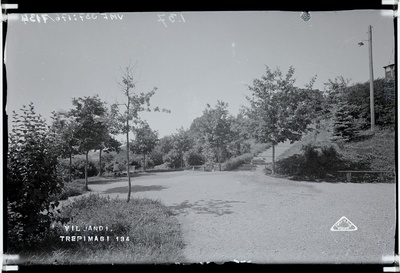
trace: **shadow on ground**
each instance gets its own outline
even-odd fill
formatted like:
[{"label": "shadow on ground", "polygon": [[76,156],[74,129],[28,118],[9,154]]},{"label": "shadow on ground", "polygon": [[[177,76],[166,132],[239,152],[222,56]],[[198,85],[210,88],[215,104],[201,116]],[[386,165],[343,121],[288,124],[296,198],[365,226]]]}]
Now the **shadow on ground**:
[{"label": "shadow on ground", "polygon": [[[125,176],[121,176],[123,177],[97,177],[89,178],[88,184],[91,185],[100,185],[113,183],[118,182],[123,182],[128,180],[129,179]],[[146,176],[155,175],[154,173],[134,173],[136,174],[131,174],[130,177],[133,178]],[[83,183],[84,181],[84,179],[80,179],[77,181],[82,180]]]},{"label": "shadow on ground", "polygon": [[[131,188],[131,192],[135,192],[154,191],[159,191],[167,188],[159,185],[144,186],[138,185],[133,185]],[[128,193],[128,186],[124,186],[122,187],[118,187],[109,189],[104,192],[105,193]]]},{"label": "shadow on ground", "polygon": [[236,201],[220,200],[216,200],[212,199],[207,201],[203,200],[196,201],[198,202],[191,203],[187,200],[178,205],[168,206],[177,214],[187,214],[189,209],[193,210],[197,214],[212,214],[215,216],[221,216],[227,214],[232,214],[233,212],[231,209],[233,203],[245,203],[242,201]]}]

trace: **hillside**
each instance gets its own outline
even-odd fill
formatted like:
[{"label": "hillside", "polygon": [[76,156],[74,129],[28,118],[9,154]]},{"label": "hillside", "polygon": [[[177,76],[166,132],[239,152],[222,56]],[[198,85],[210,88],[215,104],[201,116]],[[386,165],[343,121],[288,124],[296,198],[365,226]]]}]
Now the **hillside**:
[{"label": "hillside", "polygon": [[350,169],[355,168],[358,170],[364,170],[395,171],[395,157],[396,153],[395,144],[395,131],[388,129],[381,129],[377,128],[373,134],[369,130],[360,132],[360,136],[358,140],[348,142],[335,140],[335,141],[331,140],[332,130],[332,121],[325,121],[319,130],[315,130],[304,135],[302,139],[296,142],[286,151],[280,155],[277,159],[278,160],[288,159],[294,155],[299,155],[303,154],[302,147],[306,145],[311,144],[318,149],[318,148],[329,147],[334,147],[343,160],[352,163]]},{"label": "hillside", "polygon": [[313,131],[306,134],[302,137],[302,139],[292,144],[290,148],[277,157],[277,160],[287,158],[295,154],[302,154],[302,149],[303,145],[312,144],[316,146],[330,146],[332,145],[339,149],[338,144],[331,141],[332,130],[332,126],[331,121],[324,121],[321,125],[320,129],[313,128]]}]

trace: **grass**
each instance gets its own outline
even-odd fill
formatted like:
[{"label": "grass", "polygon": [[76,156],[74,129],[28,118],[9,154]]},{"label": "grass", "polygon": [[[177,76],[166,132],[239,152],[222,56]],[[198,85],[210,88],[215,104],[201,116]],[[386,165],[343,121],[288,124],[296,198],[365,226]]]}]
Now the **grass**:
[{"label": "grass", "polygon": [[[54,200],[56,199],[60,200],[64,200],[68,199],[68,197],[78,196],[88,192],[88,191],[85,186],[85,180],[83,179],[77,179],[70,182],[64,182],[64,186],[61,192]],[[88,177],[90,178],[88,180],[89,184],[104,184],[122,181],[126,181],[126,178],[112,178],[93,176],[95,177]]]},{"label": "grass", "polygon": [[391,130],[386,129],[386,130],[377,128],[375,132],[365,139],[361,141],[345,143],[343,146],[342,151],[344,158],[354,161],[369,162],[370,166],[370,169],[374,170],[391,171],[395,171],[395,132]]},{"label": "grass", "polygon": [[[327,147],[333,147],[340,155],[342,159],[348,166],[345,170],[380,171],[395,171],[395,134],[394,130],[377,128],[374,132],[366,131],[360,132],[360,137],[355,141],[332,140],[332,122],[328,120],[322,124],[321,128],[304,135],[301,140],[295,143],[286,151],[277,158],[277,161],[283,161],[303,154],[302,147],[306,145],[311,145],[318,148]],[[383,181],[378,174],[360,173],[353,176],[359,176],[358,179],[351,179],[355,181],[370,181],[375,182],[379,181],[394,182],[393,173],[383,174]],[[343,180],[343,174],[336,174],[337,178]],[[287,163],[293,165],[294,159],[292,163]]]},{"label": "grass", "polygon": [[65,182],[62,191],[58,196],[59,200],[65,200],[69,198],[67,197],[77,196],[87,192],[85,185],[85,183],[79,180],[74,180],[70,182]]},{"label": "grass", "polygon": [[[124,200],[108,198],[93,194],[75,200],[71,205],[64,208],[60,216],[60,221],[53,224],[43,237],[43,242],[34,249],[19,254],[29,264],[62,264],[66,265],[75,264],[109,264],[113,263],[125,264],[170,263],[183,261],[182,249],[184,245],[179,223],[170,210],[159,201],[143,198],[134,198],[128,203]],[[65,241],[67,237],[60,236],[69,236],[71,241],[73,236],[81,236],[80,242],[69,242]],[[94,239],[96,235],[99,241],[88,242],[90,237]],[[90,227],[100,227],[104,230],[90,230]],[[72,226],[79,227],[80,231],[72,230]],[[100,242],[102,236],[104,241]],[[65,227],[69,227],[68,232]],[[123,243],[120,238],[124,238]]]},{"label": "grass", "polygon": [[[139,185],[134,185],[132,186],[131,187],[131,192],[135,192],[148,191],[159,191],[167,188],[160,185],[143,186]],[[127,193],[128,191],[128,186],[124,186],[122,187],[117,187],[106,190],[105,193]]]}]

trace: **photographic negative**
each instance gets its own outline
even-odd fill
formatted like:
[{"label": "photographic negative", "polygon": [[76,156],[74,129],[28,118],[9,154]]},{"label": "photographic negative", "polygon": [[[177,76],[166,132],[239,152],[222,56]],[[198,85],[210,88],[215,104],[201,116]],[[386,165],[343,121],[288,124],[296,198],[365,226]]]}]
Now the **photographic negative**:
[{"label": "photographic negative", "polygon": [[4,224],[7,228],[6,254],[20,256],[20,265],[39,264],[137,264],[246,262],[260,264],[361,264],[370,263],[385,264],[385,257],[395,257],[396,216],[395,146],[396,130],[396,66],[393,16],[384,15],[381,10],[305,11],[190,11],[23,13],[8,13],[5,58],[7,89],[7,145],[3,148],[7,158],[4,195],[7,207]]}]

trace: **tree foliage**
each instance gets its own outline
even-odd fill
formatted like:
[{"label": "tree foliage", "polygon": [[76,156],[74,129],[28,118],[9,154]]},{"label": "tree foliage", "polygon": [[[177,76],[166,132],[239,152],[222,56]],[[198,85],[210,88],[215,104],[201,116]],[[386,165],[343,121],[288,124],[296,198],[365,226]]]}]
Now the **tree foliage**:
[{"label": "tree foliage", "polygon": [[36,240],[40,238],[40,233],[48,228],[53,215],[52,212],[59,202],[51,203],[50,196],[54,194],[60,193],[63,185],[58,176],[57,170],[59,150],[57,144],[59,140],[57,134],[49,128],[40,115],[36,114],[33,104],[31,102],[28,107],[23,105],[22,114],[13,113],[13,128],[9,135],[7,157],[7,188],[8,240],[12,247],[22,246],[29,242],[33,244]]},{"label": "tree foliage", "polygon": [[75,98],[72,101],[74,108],[70,110],[70,114],[75,120],[77,124],[74,135],[77,140],[80,153],[84,153],[86,156],[85,181],[86,188],[88,188],[88,175],[87,171],[88,157],[89,150],[96,150],[103,149],[103,145],[109,138],[109,134],[106,117],[107,109],[104,102],[101,101],[99,97],[96,95],[91,97]]},{"label": "tree foliage", "polygon": [[194,145],[194,140],[189,130],[185,130],[182,126],[181,128],[177,129],[177,132],[169,137],[164,137],[160,142],[162,151],[166,152],[162,159],[167,163],[168,167],[173,168],[183,167],[185,163],[184,157],[185,153],[189,151]]},{"label": "tree foliage", "polygon": [[75,136],[75,132],[78,125],[76,121],[73,116],[71,116],[68,112],[62,111],[57,112],[53,112],[52,121],[53,119],[52,126],[52,130],[58,135],[59,139],[58,145],[60,152],[59,156],[62,158],[69,158],[69,164],[68,173],[69,181],[73,180],[72,179],[72,157],[77,154],[79,154],[79,150],[78,140]]},{"label": "tree foliage", "polygon": [[108,153],[113,152],[118,152],[122,149],[120,149],[121,143],[112,136],[109,134],[107,134],[102,142],[101,142],[99,150],[99,176],[101,176],[103,172],[103,165],[102,161],[103,157],[102,153],[103,151],[108,154]]},{"label": "tree foliage", "polygon": [[307,131],[317,112],[315,106],[311,103],[312,99],[310,96],[315,77],[309,82],[304,89],[298,88],[294,86],[295,81],[294,77],[294,68],[291,66],[285,76],[282,71],[278,68],[273,71],[266,65],[266,73],[259,79],[254,79],[253,85],[248,87],[252,94],[247,100],[251,103],[247,113],[252,123],[252,129],[253,135],[258,142],[271,144],[273,151],[273,160],[272,168],[274,173],[274,149],[277,144],[284,141],[289,140],[293,142],[300,139],[303,133]]},{"label": "tree foliage", "polygon": [[80,151],[86,153],[87,151],[100,149],[102,142],[106,139],[108,130],[107,129],[107,125],[105,117],[107,111],[105,105],[105,103],[101,101],[99,97],[96,95],[91,97],[90,96],[81,98],[74,98],[72,103],[75,108],[70,110],[70,114],[74,117],[76,122],[79,124],[76,129],[75,135],[78,140],[79,148]]},{"label": "tree foliage", "polygon": [[249,124],[250,126],[250,121],[248,117],[247,118],[244,112],[244,109],[242,109],[236,117],[231,116],[229,119],[230,127],[230,141],[227,147],[228,156],[231,157],[239,156],[246,153],[250,152],[250,143],[245,142],[251,138],[250,129]]},{"label": "tree foliage", "polygon": [[331,109],[336,106],[339,102],[342,102],[347,89],[351,79],[347,79],[342,76],[338,76],[333,79],[328,79],[328,82],[325,83],[324,86],[325,93],[327,105],[328,108]]},{"label": "tree foliage", "polygon": [[231,122],[231,118],[227,109],[228,104],[222,101],[218,101],[214,108],[213,108],[208,104],[206,109],[203,111],[203,115],[195,120],[190,129],[197,134],[200,142],[203,146],[203,153],[208,162],[214,163],[215,162],[219,164],[219,169],[221,167],[220,163],[226,158],[228,145],[232,139]]},{"label": "tree foliage", "polygon": [[369,123],[363,118],[360,110],[361,106],[341,102],[337,104],[337,109],[334,114],[333,119],[333,135],[342,139],[346,141],[350,140],[356,137],[359,132],[363,129],[365,129],[365,125]]},{"label": "tree foliage", "polygon": [[[364,83],[359,83],[347,86],[348,81],[341,84],[340,92],[337,92],[337,100],[333,109],[332,107],[332,115],[334,124],[333,133],[334,138],[340,138],[346,141],[354,140],[358,138],[361,131],[366,130],[370,127],[371,114],[370,109],[370,86],[368,81]],[[374,83],[375,124],[380,127],[390,128],[394,128],[395,124],[395,98],[394,85],[393,81],[387,81],[383,79],[376,79]],[[330,89],[335,88],[335,85],[326,84]]]},{"label": "tree foliage", "polygon": [[[395,88],[394,81],[381,78],[374,80],[374,93],[375,115],[375,121],[377,126],[394,128],[395,124],[396,109],[395,100]],[[363,83],[359,83],[349,86],[345,93],[345,103],[351,105],[356,105],[360,107],[359,112],[360,117],[364,118],[366,125],[363,127],[366,129],[370,127],[370,99],[369,101],[370,92],[369,81]]]},{"label": "tree foliage", "polygon": [[139,154],[143,155],[143,167],[145,170],[146,164],[146,155],[147,155],[152,151],[153,151],[158,141],[158,132],[151,129],[149,125],[145,122],[141,127],[133,129],[136,137],[131,147],[132,151]]}]

